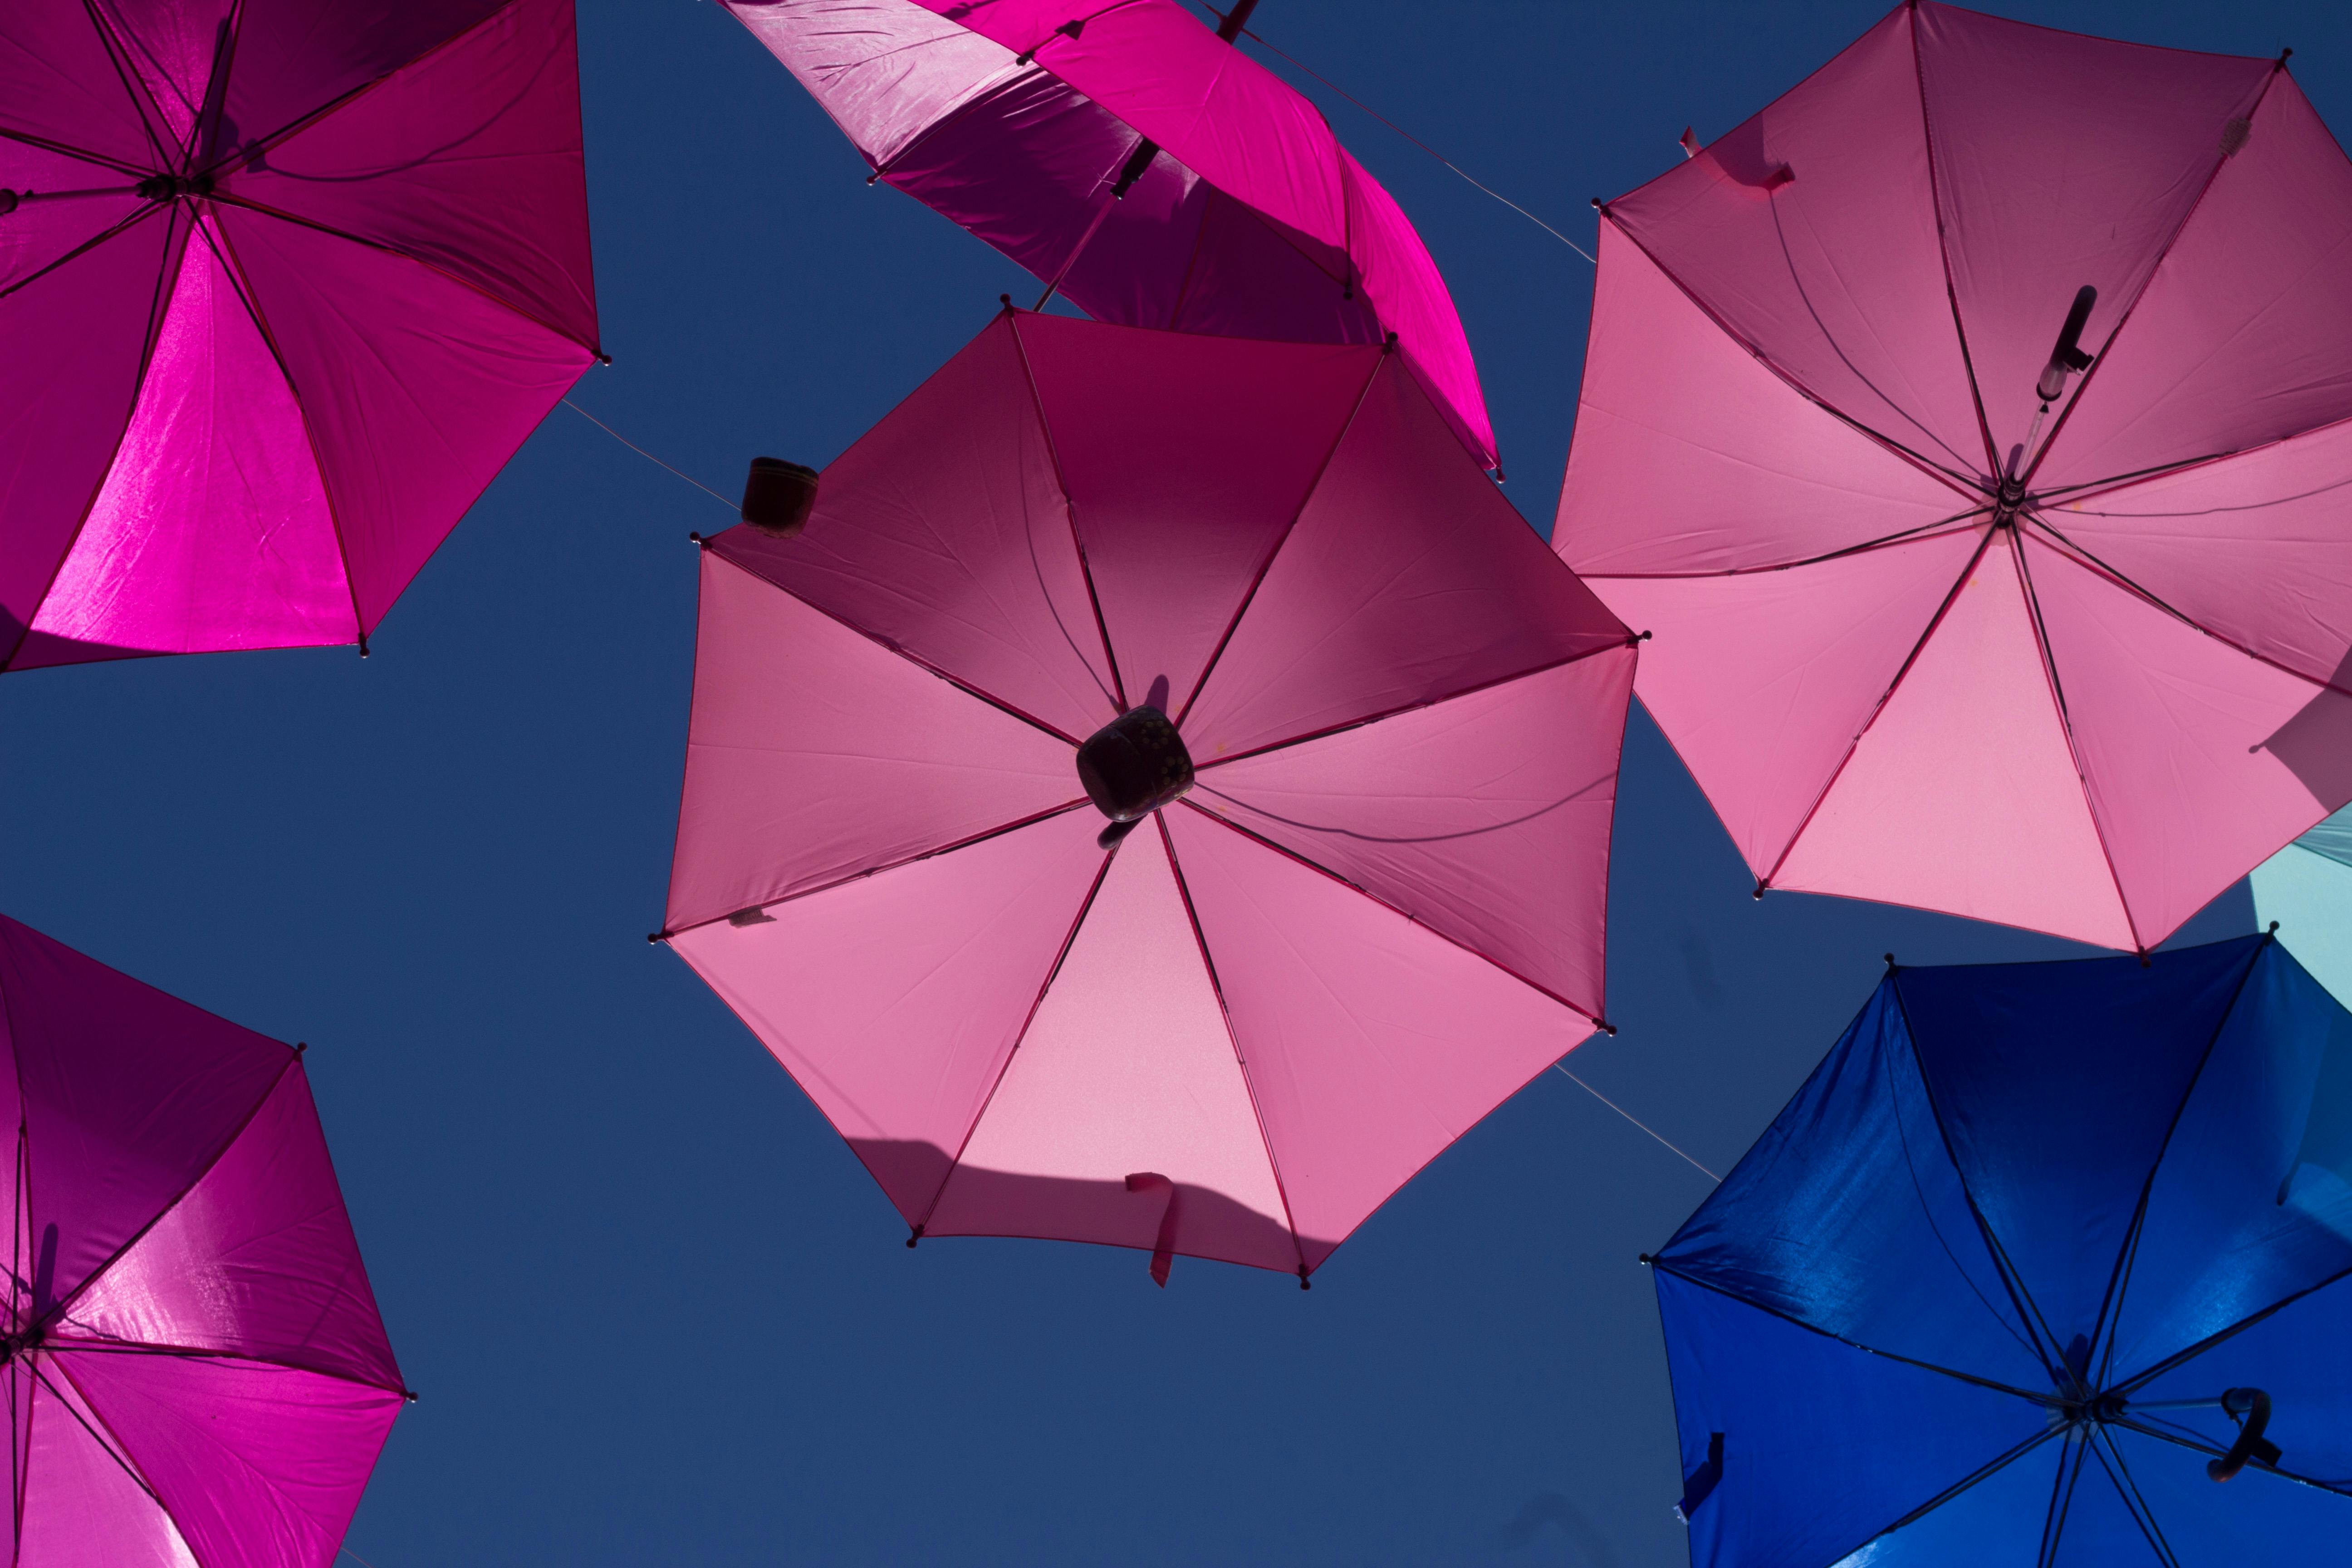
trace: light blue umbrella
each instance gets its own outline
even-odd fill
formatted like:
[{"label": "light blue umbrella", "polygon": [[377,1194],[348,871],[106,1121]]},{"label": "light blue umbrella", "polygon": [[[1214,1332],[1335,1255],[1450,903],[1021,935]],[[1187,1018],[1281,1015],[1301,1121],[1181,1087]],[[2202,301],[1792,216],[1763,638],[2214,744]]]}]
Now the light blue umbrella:
[{"label": "light blue umbrella", "polygon": [[2346,807],[2305,833],[2252,873],[2252,886],[2258,922],[2278,921],[2278,937],[2313,976],[2341,1002],[2352,1007],[2352,806]]}]

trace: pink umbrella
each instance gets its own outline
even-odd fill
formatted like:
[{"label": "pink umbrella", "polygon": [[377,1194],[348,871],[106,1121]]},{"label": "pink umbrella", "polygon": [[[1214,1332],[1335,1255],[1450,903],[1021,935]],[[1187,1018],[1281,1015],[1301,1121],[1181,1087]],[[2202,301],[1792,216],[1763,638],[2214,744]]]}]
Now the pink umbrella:
[{"label": "pink umbrella", "polygon": [[1906,4],[1810,79],[1671,172],[1602,208],[1601,272],[1581,405],[1555,532],[1556,547],[1627,623],[1656,632],[1639,691],[1715,805],[1759,884],[1903,902],[2145,951],[2250,868],[2352,796],[2352,168],[2280,61],[2144,48],[1922,4]]},{"label": "pink umbrella", "polygon": [[508,458],[596,354],[571,0],[410,0],[388,8],[303,0],[11,0],[0,9],[0,668],[139,655],[364,641],[396,597]]},{"label": "pink umbrella", "polygon": [[814,514],[797,537],[735,528],[707,542],[688,760],[665,938],[756,1032],[856,1152],[915,1233],[1052,1237],[1150,1248],[1157,1278],[1178,1251],[1306,1275],[1423,1163],[1592,1030],[1601,1015],[1605,868],[1633,642],[1484,478],[1402,358],[1379,349],[1197,337],[1008,311],[824,472]]},{"label": "pink umbrella", "polygon": [[1314,106],[1230,44],[1256,1],[1239,0],[1217,34],[1172,0],[721,0],[807,89],[863,154],[875,174],[971,230],[1100,320],[1131,325],[1292,341],[1378,344],[1389,331],[1460,437],[1489,466],[1497,457],[1474,363],[1449,292],[1419,237],[1391,197],[1340,145]]},{"label": "pink umbrella", "polygon": [[14,1563],[302,1565],[321,1568],[333,1559],[404,1394],[344,1208],[297,1047],[247,1031],[121,974],[15,921],[0,918],[0,991],[7,1022],[0,1107],[15,1118],[14,1152],[0,1174],[8,1212],[0,1368],[10,1436],[10,1510],[0,1528]]}]

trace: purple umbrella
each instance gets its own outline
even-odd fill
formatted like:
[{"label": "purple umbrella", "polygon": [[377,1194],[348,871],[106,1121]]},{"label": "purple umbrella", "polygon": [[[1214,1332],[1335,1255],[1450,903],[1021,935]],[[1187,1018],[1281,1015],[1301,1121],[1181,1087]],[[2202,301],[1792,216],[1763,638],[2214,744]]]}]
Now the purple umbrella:
[{"label": "purple umbrella", "polygon": [[291,1047],[204,1013],[0,916],[1,1116],[15,1123],[13,1152],[0,1171],[5,1268],[0,1279],[0,1386],[9,1430],[9,1511],[0,1531],[14,1563],[323,1565],[332,1560],[404,1394],[332,1172],[298,1047]]},{"label": "purple umbrella", "polygon": [[586,222],[572,0],[404,0],[401,5],[331,5],[320,0],[9,0],[0,10],[0,669],[147,654],[361,643],[514,449],[599,352]]}]

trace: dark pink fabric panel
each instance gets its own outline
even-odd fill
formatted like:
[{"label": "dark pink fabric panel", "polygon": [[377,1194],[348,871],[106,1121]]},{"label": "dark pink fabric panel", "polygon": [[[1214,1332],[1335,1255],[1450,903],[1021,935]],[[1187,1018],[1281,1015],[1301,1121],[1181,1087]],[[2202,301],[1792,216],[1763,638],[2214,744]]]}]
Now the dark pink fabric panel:
[{"label": "dark pink fabric panel", "polygon": [[159,129],[175,151],[189,146],[217,62],[229,48],[233,0],[98,0],[92,8],[102,15],[114,32],[123,61],[146,94]]},{"label": "dark pink fabric panel", "polygon": [[1009,318],[1000,318],[826,468],[807,530],[790,541],[764,540],[747,528],[729,531],[714,548],[729,560],[1079,742],[1118,713],[1108,667],[1045,431]]},{"label": "dark pink fabric panel", "polygon": [[2352,642],[2352,534],[2342,522],[2352,493],[2352,424],[2341,424],[2217,462],[2043,510],[2044,524],[2195,623],[2309,679],[2352,689],[2352,673],[2344,668]]},{"label": "dark pink fabric panel", "polygon": [[2352,365],[2344,350],[2352,338],[2352,165],[2293,80],[2280,74],[2252,119],[2250,142],[2223,166],[2051,446],[2033,484],[2044,490],[2241,449],[2352,416]]},{"label": "dark pink fabric panel", "polygon": [[591,362],[589,351],[418,262],[250,212],[220,208],[219,226],[295,389],[326,484],[362,626],[371,629],[514,451]]},{"label": "dark pink fabric panel", "polygon": [[[48,1564],[77,1568],[196,1568],[168,1513],[146,1493],[56,1360],[43,1355],[40,1378],[33,1377],[21,1360],[7,1367],[9,1407],[30,1425],[15,1452],[23,1456],[21,1544],[10,1561],[32,1568]],[[0,1516],[0,1540],[6,1540],[15,1520]]]},{"label": "dark pink fabric panel", "polygon": [[401,1401],[400,1396],[307,1372],[236,1361],[84,1352],[66,1357],[74,1384],[158,1493],[199,1563],[253,1568],[321,1568],[334,1557]]},{"label": "dark pink fabric panel", "polygon": [[1022,1235],[1149,1247],[1157,1240],[1169,1190],[1128,1187],[1129,1175],[1157,1174],[1174,1185],[1176,1250],[1288,1271],[1300,1264],[1247,1083],[1159,827],[1148,821],[1121,843],[1059,970],[967,1142],[926,1227],[940,1234]]},{"label": "dark pink fabric panel", "polygon": [[[1911,32],[1913,12],[1902,6],[1818,72],[1679,166],[1610,205],[1602,241],[1619,225],[1774,366],[1844,415],[1933,463],[1972,474],[1985,471],[1987,458],[1946,293]],[[1675,347],[1654,340],[1646,345],[1661,377],[1675,376]],[[1588,369],[1587,395],[1614,382]],[[1603,255],[1602,287],[1622,261]],[[1784,167],[1794,179],[1772,184]]]},{"label": "dark pink fabric panel", "polygon": [[1317,1266],[1377,1206],[1456,1137],[1591,1033],[1588,1021],[1486,962],[1344,885],[1196,812],[1181,808],[1166,814],[1307,1266]]},{"label": "dark pink fabric panel", "polygon": [[1244,759],[1202,773],[1188,799],[1290,849],[1596,1016],[1602,1015],[1607,876],[1619,755],[1634,673],[1633,649],[1607,649],[1564,667],[1314,741]]},{"label": "dark pink fabric panel", "polygon": [[0,917],[0,998],[5,998],[29,1148],[29,1211],[36,1234],[58,1227],[50,1300],[65,1300],[211,1167],[294,1059],[289,1048],[121,974],[16,922]]},{"label": "dark pink fabric panel", "polygon": [[1971,528],[1792,569],[1693,577],[1591,578],[1589,584],[1628,625],[1654,634],[1641,647],[1637,691],[1717,811],[1752,873],[1769,875],[1976,553],[1983,531]]},{"label": "dark pink fabric panel", "polygon": [[1575,434],[1553,534],[1553,546],[1577,571],[1590,574],[1693,574],[1791,563],[1927,526],[1968,510],[1976,501],[1804,398],[1708,318],[1614,224],[1603,223],[1591,338]]},{"label": "dark pink fabric panel", "polygon": [[403,1385],[348,1218],[305,1075],[299,1062],[279,1082],[232,1146],[175,1205],[75,1300],[58,1340],[94,1338],[211,1350],[303,1367],[397,1392]]},{"label": "dark pink fabric panel", "polygon": [[1203,182],[1192,182],[1192,195],[1199,205],[1197,240],[1188,258],[1181,294],[1173,299],[1168,325],[1185,331],[1317,342],[1378,343],[1384,338],[1382,323],[1368,287],[1348,288],[1349,268],[1345,254],[1287,228]]},{"label": "dark pink fabric panel", "polygon": [[486,23],[387,79],[365,94],[268,150],[260,165],[240,168],[223,182],[224,192],[397,250],[465,280],[587,347],[597,344],[572,0],[516,0]]},{"label": "dark pink fabric panel", "polygon": [[780,1061],[853,1147],[909,1224],[922,1221],[1024,1029],[1105,860],[1094,841],[1102,819],[1091,811],[1076,812],[769,910],[764,921],[740,928],[720,921],[677,936],[672,944]]},{"label": "dark pink fabric panel", "polygon": [[120,652],[173,653],[335,643],[356,636],[355,614],[315,458],[291,391],[220,258],[215,237],[199,229],[183,261],[132,417],[105,484],[41,607],[16,668],[67,662]]},{"label": "dark pink fabric panel", "polygon": [[2038,405],[2034,389],[2078,286],[2090,283],[2100,291],[2081,347],[2099,353],[2221,163],[2225,126],[2250,113],[2273,73],[2273,61],[2155,48],[2049,29],[1930,3],[1916,7],[1920,63],[1953,289],[1983,409],[2000,454],[2023,439]]},{"label": "dark pink fabric panel", "polygon": [[934,125],[983,89],[1018,74],[1044,77],[1044,71],[1013,65],[1013,51],[905,0],[719,0],[795,78],[873,166],[887,164]]},{"label": "dark pink fabric panel", "polygon": [[[84,0],[13,0],[0,10],[0,126],[111,160],[122,167],[149,171],[162,164],[156,134],[164,128],[121,83],[107,44]],[[116,184],[114,178],[77,178],[67,188]]]},{"label": "dark pink fabric panel", "polygon": [[666,923],[674,931],[943,847],[1083,798],[1070,744],[991,707],[712,552],[705,552],[686,782]]},{"label": "dark pink fabric panel", "polygon": [[225,153],[254,145],[291,127],[295,122],[382,79],[504,8],[511,0],[341,0],[323,7],[314,0],[244,0],[219,147]]},{"label": "dark pink fabric panel", "polygon": [[2095,808],[2142,943],[2152,947],[2240,877],[2352,797],[2352,699],[2245,657],[2040,543],[2028,545],[2036,598]]},{"label": "dark pink fabric panel", "polygon": [[131,415],[148,333],[150,307],[185,234],[160,216],[142,221],[59,269],[0,298],[0,351],[11,371],[0,379],[0,512],[9,522],[0,543],[0,626],[11,652],[30,623],[103,480]]},{"label": "dark pink fabric panel", "polygon": [[1266,574],[1181,726],[1198,763],[1454,695],[1621,641],[1628,635],[1483,475],[1409,373],[1392,361],[1376,376],[1314,494]]},{"label": "dark pink fabric panel", "polygon": [[1159,678],[1169,681],[1171,710],[1192,690],[1250,589],[1306,501],[1382,356],[1375,349],[1281,343],[1105,328],[1046,316],[1015,320],[1129,702],[1140,702]]}]

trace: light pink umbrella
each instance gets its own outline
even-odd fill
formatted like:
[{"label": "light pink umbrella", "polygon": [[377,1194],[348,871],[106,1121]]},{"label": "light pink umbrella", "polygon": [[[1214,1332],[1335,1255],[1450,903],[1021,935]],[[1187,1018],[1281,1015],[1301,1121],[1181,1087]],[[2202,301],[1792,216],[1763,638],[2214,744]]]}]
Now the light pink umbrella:
[{"label": "light pink umbrella", "polygon": [[1497,458],[1472,355],[1448,290],[1420,237],[1391,197],[1341,146],[1315,107],[1231,44],[1255,0],[1239,0],[1218,33],[1173,0],[721,0],[824,107],[883,182],[907,192],[982,237],[1100,320],[1131,325],[1295,341],[1374,343],[1394,331],[1402,352],[1464,441],[1489,466]]},{"label": "light pink umbrella", "polygon": [[0,1128],[10,1129],[0,1180],[5,1270],[0,1274],[0,1392],[9,1433],[8,1509],[0,1529],[11,1563],[325,1568],[333,1559],[404,1394],[322,1139],[299,1052],[143,985],[14,921],[0,918],[0,993],[7,1021],[0,1058]]},{"label": "light pink umbrella", "polygon": [[689,751],[665,938],[755,1031],[857,1152],[917,1235],[990,1234],[1088,1240],[1187,1254],[1307,1274],[1428,1159],[1590,1032],[1601,1014],[1606,859],[1633,641],[1485,479],[1401,357],[1377,347],[1299,345],[1161,332],[1008,311],[825,470],[806,531],[781,539],[737,527],[707,542]]},{"label": "light pink umbrella", "polygon": [[320,0],[10,0],[0,7],[0,668],[215,649],[360,643],[530,431],[598,353],[583,173],[572,0],[419,0],[363,7]]},{"label": "light pink umbrella", "polygon": [[2279,61],[2144,48],[1923,4],[1904,5],[1807,81],[1682,164],[1602,209],[1601,271],[1582,401],[1554,538],[1559,552],[1628,624],[1655,631],[1639,692],[1712,800],[1759,885],[1885,900],[2145,951],[2270,854],[2352,796],[2352,167]]}]

